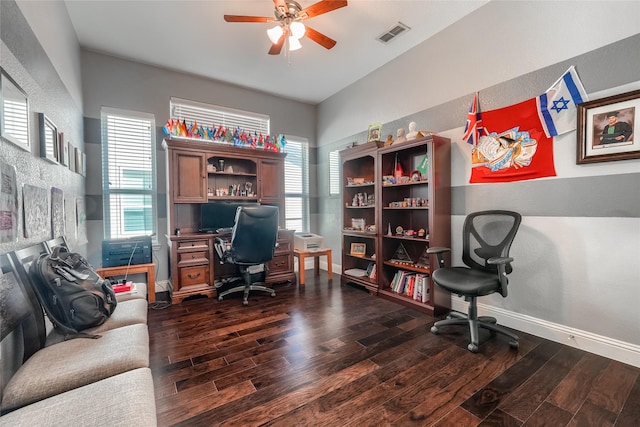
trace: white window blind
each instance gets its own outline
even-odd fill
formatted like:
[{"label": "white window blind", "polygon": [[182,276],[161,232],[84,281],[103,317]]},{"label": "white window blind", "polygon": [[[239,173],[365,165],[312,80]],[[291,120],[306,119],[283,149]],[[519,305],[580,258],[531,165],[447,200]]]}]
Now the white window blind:
[{"label": "white window blind", "polygon": [[340,167],[339,150],[335,150],[330,152],[329,153],[329,195],[340,195]]},{"label": "white window blind", "polygon": [[103,178],[103,206],[105,238],[121,238],[142,235],[151,235],[157,232],[156,217],[155,127],[154,115],[144,113],[102,108],[102,156]]},{"label": "white window blind", "polygon": [[238,110],[176,98],[171,98],[170,103],[170,115],[172,119],[185,120],[188,126],[195,122],[205,127],[216,128],[221,126],[230,130],[234,130],[238,127],[247,133],[260,135],[261,134],[265,136],[270,134],[270,117],[265,115]]},{"label": "white window blind", "polygon": [[309,232],[309,173],[308,142],[300,138],[291,137],[287,136],[287,141],[283,151],[287,153],[285,160],[285,216],[286,228],[292,230],[299,232]]}]

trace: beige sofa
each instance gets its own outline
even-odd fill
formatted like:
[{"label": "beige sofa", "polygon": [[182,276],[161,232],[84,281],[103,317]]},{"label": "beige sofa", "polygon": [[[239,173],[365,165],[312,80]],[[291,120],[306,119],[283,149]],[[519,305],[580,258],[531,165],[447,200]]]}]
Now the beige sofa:
[{"label": "beige sofa", "polygon": [[[147,325],[147,307],[145,286],[137,286],[141,293],[118,295],[118,304],[113,314],[103,325],[85,331],[100,335],[99,339],[79,338],[67,340],[56,331],[46,317],[30,286],[25,251],[0,255],[0,323],[2,335],[0,363],[2,367],[0,406],[0,426],[40,426],[99,425],[156,426],[154,388],[149,363],[149,339]],[[30,252],[39,252],[37,248]]]}]

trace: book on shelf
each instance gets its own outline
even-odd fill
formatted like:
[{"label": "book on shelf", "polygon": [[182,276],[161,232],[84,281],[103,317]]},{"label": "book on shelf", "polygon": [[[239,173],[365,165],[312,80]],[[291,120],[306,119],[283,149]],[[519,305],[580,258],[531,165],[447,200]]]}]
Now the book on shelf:
[{"label": "book on shelf", "polygon": [[367,271],[362,269],[357,268],[353,268],[344,271],[345,274],[355,277],[366,277],[367,275]]},{"label": "book on shelf", "polygon": [[429,282],[428,275],[419,272],[416,276],[416,284],[413,295],[413,299],[424,303],[429,301]]}]

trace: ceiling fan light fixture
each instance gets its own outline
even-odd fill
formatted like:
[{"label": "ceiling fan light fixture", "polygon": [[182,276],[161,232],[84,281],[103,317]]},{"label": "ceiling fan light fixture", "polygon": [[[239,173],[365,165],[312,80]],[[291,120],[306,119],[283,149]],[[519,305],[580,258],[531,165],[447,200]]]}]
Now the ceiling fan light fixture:
[{"label": "ceiling fan light fixture", "polygon": [[306,27],[303,23],[298,21],[294,21],[289,26],[292,36],[298,39],[302,38],[304,35],[306,31]]},{"label": "ceiling fan light fixture", "polygon": [[288,37],[289,47],[289,51],[294,51],[300,49],[302,46],[299,41],[299,39],[294,36],[290,36]]},{"label": "ceiling fan light fixture", "polygon": [[268,36],[272,43],[273,44],[274,44],[278,43],[284,32],[284,31],[281,25],[279,25],[267,30],[267,32]]}]

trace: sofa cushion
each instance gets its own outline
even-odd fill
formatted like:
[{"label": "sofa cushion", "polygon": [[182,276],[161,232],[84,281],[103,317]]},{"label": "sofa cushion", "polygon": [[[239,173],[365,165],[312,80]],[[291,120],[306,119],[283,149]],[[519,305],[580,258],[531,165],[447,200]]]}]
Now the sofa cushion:
[{"label": "sofa cushion", "polygon": [[147,283],[137,282],[134,284],[135,288],[135,292],[116,293],[116,298],[118,303],[134,299],[141,299],[146,301],[148,292]]},{"label": "sofa cushion", "polygon": [[16,426],[135,426],[157,426],[153,384],[150,368],[142,368],[130,371],[84,386],[57,395],[24,407],[3,416],[0,421],[3,427]]},{"label": "sofa cushion", "polygon": [[[147,319],[148,307],[147,302],[141,299],[135,299],[127,301],[119,302],[111,316],[103,324],[96,327],[83,330],[82,332],[92,334],[101,334],[106,331],[134,324],[147,324]],[[46,345],[49,346],[64,341],[64,334],[58,332],[54,329],[47,337]]]},{"label": "sofa cushion", "polygon": [[38,351],[26,361],[9,382],[3,392],[1,408],[3,412],[21,407],[40,400],[134,369],[149,366],[149,338],[147,326],[143,324],[136,324],[106,331],[97,339],[77,338],[46,347]]}]

